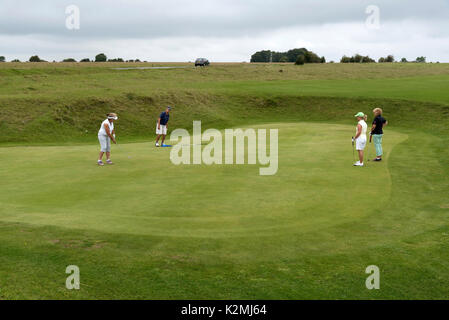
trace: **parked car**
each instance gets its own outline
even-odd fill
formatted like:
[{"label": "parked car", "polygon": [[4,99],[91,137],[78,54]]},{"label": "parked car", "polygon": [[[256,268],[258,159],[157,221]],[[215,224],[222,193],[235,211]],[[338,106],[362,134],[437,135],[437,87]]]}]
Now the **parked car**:
[{"label": "parked car", "polygon": [[196,59],[195,63],[195,67],[198,66],[208,66],[210,64],[209,60],[208,60],[204,58],[200,58]]}]

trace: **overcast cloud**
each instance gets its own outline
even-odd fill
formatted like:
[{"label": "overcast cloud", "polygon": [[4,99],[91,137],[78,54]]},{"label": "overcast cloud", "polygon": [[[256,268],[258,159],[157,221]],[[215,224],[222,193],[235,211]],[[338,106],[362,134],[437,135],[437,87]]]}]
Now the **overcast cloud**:
[{"label": "overcast cloud", "polygon": [[[251,54],[262,49],[282,51],[297,47],[305,47],[331,60],[338,60],[342,55],[367,54],[375,58],[391,54],[399,58],[405,57],[411,60],[422,55],[433,61],[449,62],[449,0],[429,0],[425,2],[414,0],[339,0],[197,0],[193,1],[179,0],[107,0],[39,0],[0,0],[0,55],[4,55],[9,60],[16,58],[26,60],[34,53],[47,60],[60,60],[64,58],[92,58],[101,51],[112,58],[117,57],[155,61],[187,61],[204,56],[213,61],[249,61]],[[66,8],[70,5],[76,5],[80,10],[80,30],[70,30],[66,28]],[[368,16],[365,11],[368,5],[377,5],[380,10],[380,29],[367,29],[365,22]]]}]

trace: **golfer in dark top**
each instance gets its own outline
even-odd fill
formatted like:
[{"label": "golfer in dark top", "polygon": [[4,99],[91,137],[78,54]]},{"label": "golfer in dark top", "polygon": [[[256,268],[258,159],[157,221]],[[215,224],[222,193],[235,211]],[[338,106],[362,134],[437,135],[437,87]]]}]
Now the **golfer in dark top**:
[{"label": "golfer in dark top", "polygon": [[[156,141],[156,147],[163,146],[164,144],[165,138],[167,134],[167,126],[169,119],[169,113],[172,107],[168,106],[165,111],[162,112],[159,117],[157,122],[156,131],[157,136]],[[161,145],[159,145],[159,140],[162,135],[162,138]]]},{"label": "golfer in dark top", "polygon": [[375,147],[376,151],[376,155],[377,157],[373,160],[376,161],[382,161],[382,157],[383,153],[382,145],[383,129],[388,123],[386,119],[381,116],[383,112],[381,108],[375,108],[373,111],[375,117],[372,124],[371,135],[374,142]]}]

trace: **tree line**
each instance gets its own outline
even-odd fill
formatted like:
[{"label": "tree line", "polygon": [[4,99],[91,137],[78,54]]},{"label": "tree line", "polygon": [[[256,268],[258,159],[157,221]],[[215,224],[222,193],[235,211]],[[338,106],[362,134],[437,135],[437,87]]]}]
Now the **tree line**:
[{"label": "tree line", "polygon": [[[251,56],[251,62],[275,62],[286,63],[290,62],[299,65],[307,63],[325,63],[326,61],[325,57],[320,57],[315,53],[304,48],[292,49],[286,52],[278,52],[267,50],[257,52]],[[359,54],[356,54],[350,57],[345,55],[341,58],[340,63],[375,63],[376,61],[368,56],[363,56]],[[79,62],[142,62],[138,59],[132,60],[126,60],[119,58],[108,59],[104,53],[96,54],[94,61],[87,58],[81,59]],[[387,56],[379,58],[377,62],[380,63],[390,63],[397,62],[392,54]],[[421,63],[426,63],[426,57],[422,56],[417,58],[413,61],[408,61],[405,57],[398,61],[404,63],[410,62]],[[48,62],[34,55],[29,58],[28,62]],[[68,58],[61,61],[63,62],[78,62],[76,59]],[[6,62],[6,58],[4,56],[0,56],[0,62]],[[21,62],[19,59],[15,59],[10,62]]]},{"label": "tree line", "polygon": [[[325,63],[326,61],[325,57],[320,57],[315,53],[304,48],[297,49],[292,49],[286,52],[279,52],[267,50],[258,51],[251,56],[251,62],[256,62],[267,63],[271,62],[280,63],[286,63],[290,62],[299,65],[307,63]],[[351,56],[344,55],[340,60],[340,63],[376,63],[376,60],[373,59],[368,56],[365,56],[358,54]],[[385,57],[380,57],[377,61],[379,63],[390,63],[397,62],[392,54]],[[405,57],[399,61],[403,63],[409,62],[426,63],[426,57],[422,56],[417,58],[413,61],[408,61]]]},{"label": "tree line", "polygon": [[[88,58],[85,58],[78,61],[81,62],[142,62],[138,59],[132,60],[125,60],[121,58],[117,58],[109,59],[107,57],[104,53],[99,53],[101,54],[96,55],[94,60],[92,60]],[[47,62],[46,60],[42,59],[37,55],[34,55],[29,58],[28,62]],[[72,58],[67,58],[60,61],[63,62],[78,62],[76,59]],[[4,56],[0,56],[0,62],[6,62],[6,58]],[[13,59],[15,60],[11,60],[11,62],[22,62],[18,59]]]},{"label": "tree line", "polygon": [[[341,58],[340,63],[375,63],[376,61],[368,56],[363,56],[359,54],[356,54],[350,57],[349,57],[345,55]],[[377,62],[380,63],[390,63],[397,62],[394,57],[393,55],[389,55],[385,57],[380,57]],[[409,61],[411,62],[422,63],[426,63],[426,57],[420,56],[422,57],[418,57],[413,61]],[[409,62],[406,58],[402,58],[399,62],[405,63]]]},{"label": "tree line", "polygon": [[300,64],[309,63],[325,63],[326,61],[325,57],[320,57],[315,53],[304,48],[295,48],[297,49],[292,49],[286,52],[278,52],[269,50],[265,50],[259,51],[253,54],[251,58],[250,62],[254,63],[257,62],[275,62],[288,63],[288,62]]}]

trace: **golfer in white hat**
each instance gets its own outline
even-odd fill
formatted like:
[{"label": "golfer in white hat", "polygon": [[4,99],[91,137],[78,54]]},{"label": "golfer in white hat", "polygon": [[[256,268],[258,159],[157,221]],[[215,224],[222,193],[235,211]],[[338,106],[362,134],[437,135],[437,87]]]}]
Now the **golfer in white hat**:
[{"label": "golfer in white hat", "polygon": [[356,150],[358,151],[359,159],[360,160],[355,163],[354,162],[354,166],[364,166],[364,150],[366,145],[367,139],[366,132],[367,134],[367,122],[366,124],[367,117],[363,112],[359,112],[354,116],[356,117],[358,122],[357,124],[355,137],[353,138],[356,144]]},{"label": "golfer in white hat", "polygon": [[113,164],[110,158],[111,152],[111,141],[116,144],[115,136],[114,121],[118,120],[117,114],[113,113],[107,114],[107,119],[102,122],[100,129],[98,133],[98,138],[100,143],[101,149],[99,154],[98,165],[100,166],[104,166],[102,159],[105,152],[107,159],[106,162],[108,164]]}]

